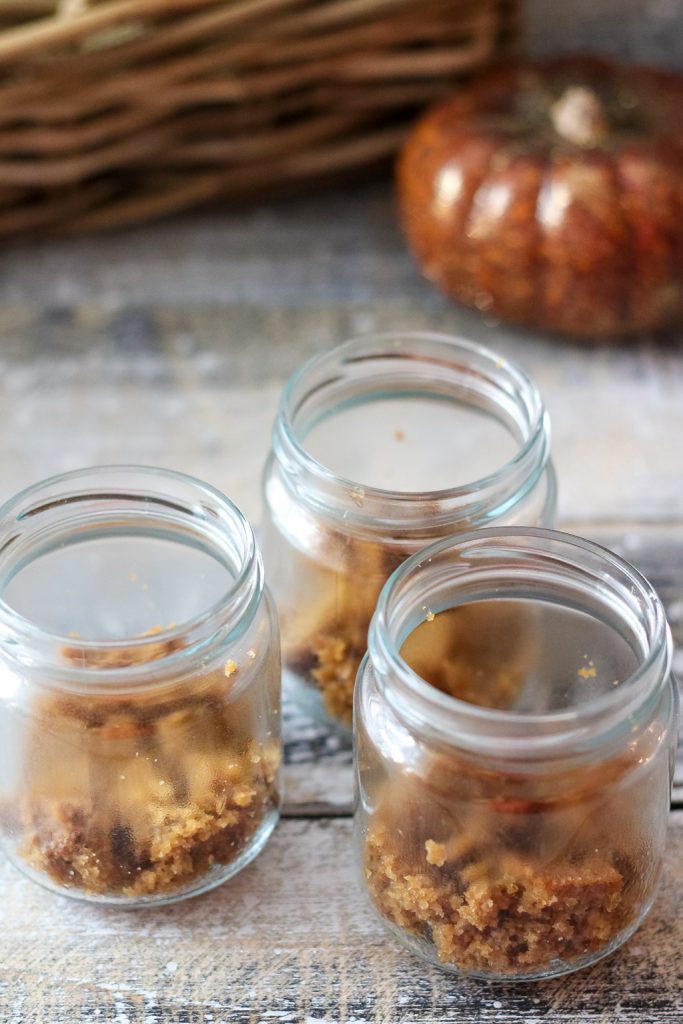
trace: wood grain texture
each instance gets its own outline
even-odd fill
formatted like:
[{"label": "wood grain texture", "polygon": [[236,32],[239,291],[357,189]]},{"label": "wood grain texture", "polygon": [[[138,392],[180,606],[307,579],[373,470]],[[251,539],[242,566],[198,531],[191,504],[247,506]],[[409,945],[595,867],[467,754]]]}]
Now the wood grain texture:
[{"label": "wood grain texture", "polygon": [[350,815],[353,801],[352,746],[350,737],[315,720],[292,699],[285,686],[283,708],[284,772],[285,795],[283,813],[289,816]]},{"label": "wood grain texture", "polygon": [[554,450],[560,481],[560,518],[583,524],[598,520],[683,521],[683,457],[678,440],[683,434],[683,360],[677,339],[595,348],[535,336],[493,323],[448,302],[420,279],[396,228],[391,191],[383,185],[330,196],[256,208],[239,215],[184,220],[97,239],[19,245],[8,249],[0,266],[0,376],[3,392],[1,497],[48,473],[100,461],[132,461],[154,463],[194,472],[227,491],[256,522],[260,516],[259,477],[281,384],[304,358],[356,334],[381,330],[440,330],[486,342],[520,363],[537,379],[552,417]]},{"label": "wood grain texture", "polygon": [[350,821],[284,821],[259,859],[235,879],[210,895],[162,910],[134,912],[97,910],[44,893],[6,864],[0,865],[0,888],[4,894],[0,952],[0,1004],[3,1024],[88,1024],[99,1020],[127,1024],[318,1024],[337,1021],[346,1024],[468,1024],[475,1021],[496,1024],[568,1024],[579,1020],[584,1024],[679,1024],[683,1014],[683,970],[678,953],[683,945],[683,813],[672,814],[668,855],[660,893],[651,917],[623,949],[599,965],[564,979],[531,985],[487,984],[447,976],[405,953],[377,922],[354,877]]}]

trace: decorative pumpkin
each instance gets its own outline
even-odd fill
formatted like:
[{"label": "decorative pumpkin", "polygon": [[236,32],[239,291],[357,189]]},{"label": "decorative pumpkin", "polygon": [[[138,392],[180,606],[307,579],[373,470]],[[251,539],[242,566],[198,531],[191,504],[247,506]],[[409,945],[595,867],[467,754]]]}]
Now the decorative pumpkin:
[{"label": "decorative pumpkin", "polygon": [[427,113],[408,138],[398,164],[399,207],[405,232],[425,275],[455,299],[514,322],[588,338],[659,329],[683,322],[683,79],[665,72],[621,66],[596,58],[564,58],[551,61],[511,65],[484,77],[457,96]]}]

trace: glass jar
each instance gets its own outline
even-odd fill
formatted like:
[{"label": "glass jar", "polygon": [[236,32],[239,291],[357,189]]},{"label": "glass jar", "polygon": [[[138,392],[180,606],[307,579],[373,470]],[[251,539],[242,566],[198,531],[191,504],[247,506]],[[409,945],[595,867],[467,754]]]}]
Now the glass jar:
[{"label": "glass jar", "polygon": [[366,646],[367,631],[381,587],[394,569],[409,555],[431,541],[470,528],[494,524],[553,525],[556,500],[555,480],[549,455],[549,422],[537,389],[523,371],[495,353],[473,343],[435,334],[387,334],[351,341],[306,363],[284,390],[273,433],[273,446],[264,472],[265,518],[262,541],[266,569],[280,617],[284,678],[318,718],[326,712],[333,724],[350,726],[355,676]]},{"label": "glass jar", "polygon": [[675,751],[678,692],[671,670],[672,645],[661,602],[643,576],[613,553],[583,540],[544,529],[487,529],[437,543],[405,562],[384,587],[370,630],[369,651],[358,675],[354,722],[357,768],[356,845],[364,884],[381,919],[406,946],[437,966],[482,978],[515,980],[545,978],[586,966],[617,948],[635,931],[652,905],[663,856]]},{"label": "glass jar", "polygon": [[258,854],[276,824],[280,801],[280,665],[277,623],[251,527],[234,504],[205,483],[175,473],[140,467],[103,467],[57,476],[24,491],[0,509],[0,836],[7,855],[23,872],[52,890],[97,902],[130,906],[169,902],[213,888],[241,869]]}]

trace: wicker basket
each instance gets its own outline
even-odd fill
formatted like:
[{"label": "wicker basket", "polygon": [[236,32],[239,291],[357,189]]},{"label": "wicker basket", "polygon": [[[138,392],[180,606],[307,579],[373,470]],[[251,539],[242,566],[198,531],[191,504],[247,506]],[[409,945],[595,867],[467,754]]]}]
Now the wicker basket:
[{"label": "wicker basket", "polygon": [[221,198],[233,200],[295,188],[385,161],[394,153],[417,110],[451,89],[455,80],[484,65],[510,46],[516,37],[517,0],[58,0],[0,0],[0,236],[30,231],[95,231]]}]

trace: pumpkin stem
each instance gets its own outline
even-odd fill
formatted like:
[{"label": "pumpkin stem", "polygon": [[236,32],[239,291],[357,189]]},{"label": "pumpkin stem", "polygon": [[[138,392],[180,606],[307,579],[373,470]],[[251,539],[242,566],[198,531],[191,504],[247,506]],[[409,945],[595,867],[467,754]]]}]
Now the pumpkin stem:
[{"label": "pumpkin stem", "polygon": [[554,129],[562,138],[574,144],[585,147],[596,147],[604,138],[609,128],[603,105],[594,91],[584,86],[571,86],[565,90],[558,100],[551,107],[550,114]]}]

